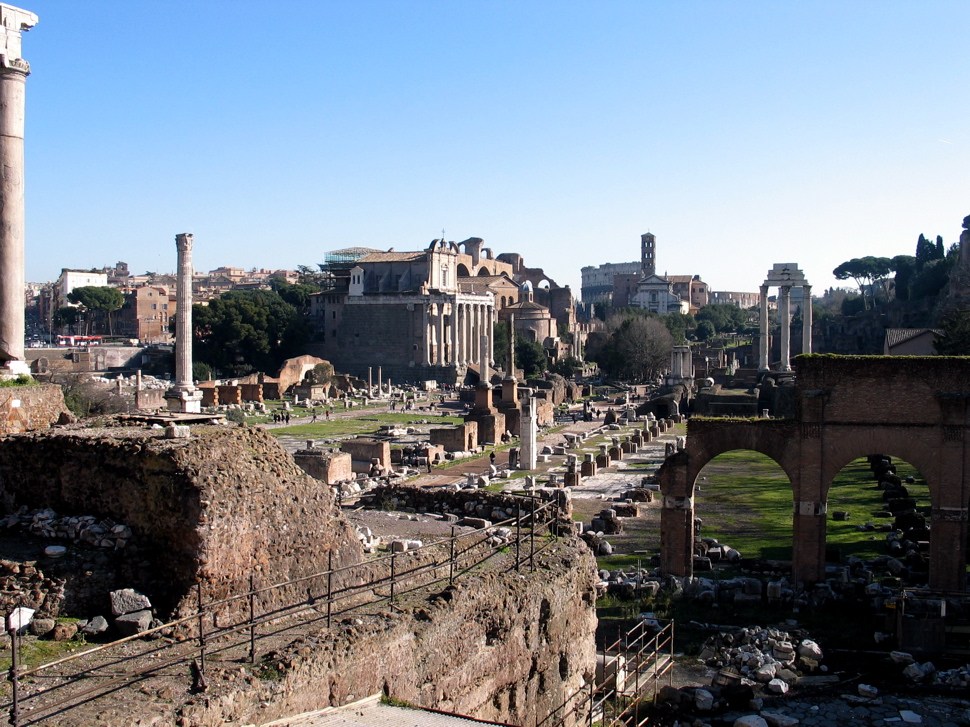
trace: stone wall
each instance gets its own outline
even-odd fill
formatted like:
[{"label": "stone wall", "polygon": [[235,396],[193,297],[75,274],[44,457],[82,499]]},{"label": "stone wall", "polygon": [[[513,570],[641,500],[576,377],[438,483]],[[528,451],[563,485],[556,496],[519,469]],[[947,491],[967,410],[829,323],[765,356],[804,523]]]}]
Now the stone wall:
[{"label": "stone wall", "polygon": [[297,465],[312,477],[330,485],[349,481],[354,479],[351,454],[347,452],[335,452],[327,450],[313,448],[296,451],[293,456]]},{"label": "stone wall", "polygon": [[555,548],[538,555],[536,571],[495,568],[444,587],[434,599],[399,603],[394,612],[363,619],[345,619],[331,629],[322,628],[272,654],[271,664],[282,674],[279,683],[257,682],[222,694],[210,671],[210,694],[180,712],[191,725],[257,722],[348,703],[379,693],[424,707],[462,714],[478,719],[518,725],[535,724],[593,678],[595,666],[595,562],[587,546],[573,537],[561,539]]},{"label": "stone wall", "polygon": [[[327,570],[327,550],[334,550],[334,567],[358,562],[362,556],[354,530],[337,518],[333,490],[302,472],[276,440],[262,430],[243,427],[193,427],[190,439],[165,439],[160,430],[120,427],[111,429],[61,429],[0,438],[0,503],[8,513],[20,507],[51,508],[61,515],[93,514],[127,524],[132,530],[131,545],[120,555],[119,568],[131,582],[124,584],[145,591],[162,614],[177,613],[195,603],[195,582],[201,582],[206,601],[246,589],[252,572],[261,583],[282,581]],[[268,608],[293,596],[285,591],[272,595],[264,606]]]},{"label": "stone wall", "polygon": [[381,466],[386,467],[391,466],[390,444],[386,441],[362,437],[346,440],[341,443],[341,451],[349,453],[353,461],[366,463],[368,470],[372,459],[378,459]]},{"label": "stone wall", "polygon": [[62,420],[62,414],[66,419],[71,416],[64,402],[63,392],[59,386],[47,384],[0,388],[0,435],[4,435],[36,430],[46,429]]},{"label": "stone wall", "polygon": [[441,445],[446,452],[473,451],[478,445],[478,424],[474,421],[468,421],[452,427],[431,428],[429,440],[433,445]]}]

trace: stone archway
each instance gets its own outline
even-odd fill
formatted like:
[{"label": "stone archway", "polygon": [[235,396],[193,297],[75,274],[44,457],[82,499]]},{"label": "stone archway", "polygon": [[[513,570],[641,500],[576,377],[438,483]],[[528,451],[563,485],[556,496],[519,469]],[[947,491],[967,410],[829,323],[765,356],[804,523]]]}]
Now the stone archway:
[{"label": "stone archway", "polygon": [[686,449],[667,459],[660,471],[663,506],[661,521],[661,569],[680,576],[692,574],[693,486],[700,469],[717,454],[734,449],[750,449],[767,455],[779,463],[791,480],[793,499],[793,577],[803,583],[823,581],[828,490],[836,474],[850,461],[873,453],[892,452],[918,468],[927,482],[932,506],[929,586],[935,590],[966,591],[966,556],[968,505],[970,494],[970,358],[864,357],[801,356],[796,358],[796,418],[788,420],[689,419]]}]

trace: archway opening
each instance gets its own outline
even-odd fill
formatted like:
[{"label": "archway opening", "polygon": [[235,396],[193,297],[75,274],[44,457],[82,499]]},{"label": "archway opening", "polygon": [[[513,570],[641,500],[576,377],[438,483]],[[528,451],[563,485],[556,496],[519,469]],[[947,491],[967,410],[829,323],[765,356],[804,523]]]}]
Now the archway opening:
[{"label": "archway opening", "polygon": [[459,263],[457,267],[457,277],[470,277],[470,273],[468,268],[463,264]]},{"label": "archway opening", "polygon": [[737,564],[740,558],[770,561],[790,561],[792,557],[792,519],[793,495],[790,480],[782,468],[769,456],[750,450],[732,450],[714,457],[703,468],[695,481],[694,494],[695,516],[699,521],[695,539],[695,572],[702,576],[708,562],[696,558],[710,558],[712,568],[723,562]]},{"label": "archway opening", "polygon": [[901,459],[886,454],[874,454],[851,461],[833,479],[828,491],[826,533],[826,561],[830,564],[848,565],[854,570],[872,566],[889,571],[887,575],[902,578],[909,583],[926,583],[928,576],[931,508],[930,493],[925,480],[917,469]]}]

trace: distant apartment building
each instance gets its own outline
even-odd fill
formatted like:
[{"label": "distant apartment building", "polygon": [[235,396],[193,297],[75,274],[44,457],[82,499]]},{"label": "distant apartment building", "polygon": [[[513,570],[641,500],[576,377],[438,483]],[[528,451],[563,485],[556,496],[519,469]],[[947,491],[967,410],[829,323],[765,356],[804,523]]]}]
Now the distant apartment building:
[{"label": "distant apartment building", "polygon": [[141,343],[169,343],[172,337],[169,328],[170,318],[176,314],[176,295],[164,286],[142,286],[125,290],[125,302],[115,316],[114,328],[116,335],[133,339],[137,338]]},{"label": "distant apartment building", "polygon": [[66,302],[68,294],[76,288],[83,287],[106,287],[108,284],[108,273],[102,272],[62,269],[61,274],[57,281],[56,286],[58,297],[62,305]]},{"label": "distant apartment building", "polygon": [[717,291],[711,291],[710,296],[710,303],[715,304],[728,304],[737,306],[743,309],[749,309],[760,305],[760,293]]}]

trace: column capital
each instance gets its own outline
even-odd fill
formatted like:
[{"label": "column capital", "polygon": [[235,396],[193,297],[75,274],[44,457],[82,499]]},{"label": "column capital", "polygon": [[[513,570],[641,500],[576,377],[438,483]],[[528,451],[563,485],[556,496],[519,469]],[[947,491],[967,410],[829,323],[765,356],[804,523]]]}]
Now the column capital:
[{"label": "column capital", "polygon": [[194,236],[189,233],[181,233],[176,235],[176,244],[178,252],[190,252],[193,246]]},{"label": "column capital", "polygon": [[30,65],[22,56],[22,32],[28,30],[38,23],[38,16],[31,12],[0,2],[0,66],[5,70],[12,70],[26,74],[30,72]]}]

